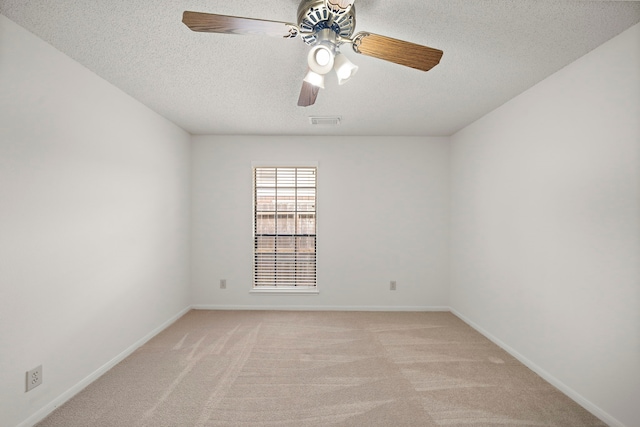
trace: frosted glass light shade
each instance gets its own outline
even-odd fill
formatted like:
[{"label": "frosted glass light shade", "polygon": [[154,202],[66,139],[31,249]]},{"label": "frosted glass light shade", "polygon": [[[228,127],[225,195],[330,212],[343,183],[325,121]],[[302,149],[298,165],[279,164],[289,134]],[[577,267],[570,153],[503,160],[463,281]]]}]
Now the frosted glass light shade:
[{"label": "frosted glass light shade", "polygon": [[308,64],[310,69],[316,73],[322,75],[326,74],[333,69],[334,63],[334,55],[332,51],[326,45],[321,44],[315,46],[309,51],[308,58]]},{"label": "frosted glass light shade", "polygon": [[319,74],[310,69],[303,80],[308,83],[309,83],[314,86],[324,89],[324,75]]},{"label": "frosted glass light shade", "polygon": [[337,76],[339,85],[346,83],[358,70],[358,66],[354,65],[346,56],[340,53],[335,54],[334,67]]}]

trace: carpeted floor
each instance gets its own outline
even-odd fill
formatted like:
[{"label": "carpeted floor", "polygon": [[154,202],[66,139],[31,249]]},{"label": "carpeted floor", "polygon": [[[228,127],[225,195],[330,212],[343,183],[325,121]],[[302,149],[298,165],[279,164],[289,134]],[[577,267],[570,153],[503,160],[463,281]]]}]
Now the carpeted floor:
[{"label": "carpeted floor", "polygon": [[92,384],[40,423],[39,427],[228,426],[537,426],[581,427],[606,425],[512,357],[450,313],[359,312],[205,311],[191,311]]}]

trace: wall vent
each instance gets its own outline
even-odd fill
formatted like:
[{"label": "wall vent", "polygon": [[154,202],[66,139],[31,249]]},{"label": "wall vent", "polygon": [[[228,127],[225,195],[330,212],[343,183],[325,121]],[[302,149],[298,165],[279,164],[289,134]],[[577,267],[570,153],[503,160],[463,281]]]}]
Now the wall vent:
[{"label": "wall vent", "polygon": [[341,123],[341,117],[339,116],[323,117],[311,116],[313,117],[309,117],[311,125],[329,125],[333,126],[338,125]]}]

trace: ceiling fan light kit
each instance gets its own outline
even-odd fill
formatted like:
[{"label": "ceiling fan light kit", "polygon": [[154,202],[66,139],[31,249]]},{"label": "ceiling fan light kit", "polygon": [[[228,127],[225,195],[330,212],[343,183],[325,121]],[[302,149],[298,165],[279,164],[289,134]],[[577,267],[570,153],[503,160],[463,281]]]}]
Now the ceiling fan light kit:
[{"label": "ceiling fan light kit", "polygon": [[332,70],[334,66],[336,46],[336,34],[330,29],[324,29],[319,31],[317,40],[314,45],[310,50],[308,54],[308,64],[310,69],[319,74],[323,75],[328,73]]},{"label": "ceiling fan light kit", "polygon": [[312,46],[307,57],[309,70],[304,78],[298,102],[298,106],[309,106],[315,103],[319,89],[324,87],[324,76],[332,70],[336,72],[338,82],[341,86],[359,70],[340,50],[340,46],[350,43],[355,53],[380,59],[426,72],[438,64],[443,54],[442,50],[362,31],[354,36],[355,24],[355,0],[302,0],[298,9],[298,24],[232,16],[186,11],[183,15],[183,21],[192,31],[247,35],[254,34],[274,36],[287,39],[299,36],[307,44]]}]

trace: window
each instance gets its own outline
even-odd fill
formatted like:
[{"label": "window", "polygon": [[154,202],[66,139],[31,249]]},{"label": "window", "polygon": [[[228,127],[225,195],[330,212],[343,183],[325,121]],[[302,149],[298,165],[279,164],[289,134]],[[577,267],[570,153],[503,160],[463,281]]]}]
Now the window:
[{"label": "window", "polygon": [[313,167],[254,167],[254,290],[287,290],[300,291],[316,289],[316,180],[317,169]]}]

